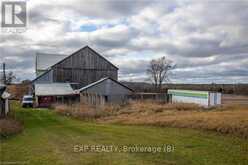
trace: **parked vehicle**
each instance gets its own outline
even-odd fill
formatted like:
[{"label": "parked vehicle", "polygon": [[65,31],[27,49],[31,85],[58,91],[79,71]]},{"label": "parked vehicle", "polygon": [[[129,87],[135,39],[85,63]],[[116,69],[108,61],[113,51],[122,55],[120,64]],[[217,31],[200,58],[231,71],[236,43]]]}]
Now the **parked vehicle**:
[{"label": "parked vehicle", "polygon": [[31,95],[24,95],[22,101],[22,107],[33,107],[33,96]]}]

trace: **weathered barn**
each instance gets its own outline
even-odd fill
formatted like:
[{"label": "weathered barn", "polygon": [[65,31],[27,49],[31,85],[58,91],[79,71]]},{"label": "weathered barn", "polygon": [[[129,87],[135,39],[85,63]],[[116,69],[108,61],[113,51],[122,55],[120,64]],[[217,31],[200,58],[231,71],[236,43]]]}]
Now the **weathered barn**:
[{"label": "weathered barn", "polygon": [[35,84],[35,88],[36,106],[43,107],[48,107],[55,103],[72,103],[76,101],[79,101],[79,95],[74,91],[69,83],[50,83],[48,84]]},{"label": "weathered barn", "polygon": [[[50,69],[47,70],[39,76],[34,80],[33,79],[33,84],[42,83],[54,83],[58,82],[63,83],[67,82],[80,84],[81,86],[82,87],[97,81],[104,77],[109,77],[115,80],[119,79],[118,78],[118,68],[107,60],[105,58],[95,51],[88,46],[85,46],[85,47],[77,51],[76,52],[53,65],[48,68]],[[49,57],[52,58],[54,57]]]},{"label": "weathered barn", "polygon": [[78,93],[80,93],[80,101],[84,103],[96,105],[103,105],[106,103],[122,103],[126,101],[127,101],[127,96],[131,94],[133,91],[133,90],[124,85],[117,81],[111,78],[107,77],[102,79],[101,79],[98,81],[88,85],[78,90]]},{"label": "weathered barn", "polygon": [[40,76],[41,75],[50,69],[50,67],[67,57],[69,55],[55,54],[40,53],[36,53],[36,57],[35,66],[36,76]]}]

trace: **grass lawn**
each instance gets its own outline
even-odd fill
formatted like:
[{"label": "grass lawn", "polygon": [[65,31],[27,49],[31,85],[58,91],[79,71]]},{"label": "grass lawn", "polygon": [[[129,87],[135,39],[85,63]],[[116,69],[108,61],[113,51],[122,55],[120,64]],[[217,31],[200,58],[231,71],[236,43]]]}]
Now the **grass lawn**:
[{"label": "grass lawn", "polygon": [[[98,124],[91,122],[85,122],[57,115],[53,111],[45,110],[22,109],[16,103],[14,107],[16,111],[16,117],[24,122],[25,129],[21,134],[1,140],[0,149],[0,164],[10,164],[51,165],[59,164],[68,165],[82,165],[87,164],[92,165],[96,164],[107,165],[111,164],[124,165],[130,164],[147,165],[157,164],[170,165],[188,165],[192,164],[199,165],[227,165],[231,164],[240,165],[244,165],[248,164],[248,141],[244,139],[228,136],[224,136],[216,133],[199,131],[188,129],[165,128],[146,126],[128,126],[109,124]],[[74,152],[74,145],[105,145],[121,146],[125,145],[132,146],[136,145],[149,146],[161,146],[165,144],[175,145],[175,152],[165,153],[124,153],[80,153]]]}]

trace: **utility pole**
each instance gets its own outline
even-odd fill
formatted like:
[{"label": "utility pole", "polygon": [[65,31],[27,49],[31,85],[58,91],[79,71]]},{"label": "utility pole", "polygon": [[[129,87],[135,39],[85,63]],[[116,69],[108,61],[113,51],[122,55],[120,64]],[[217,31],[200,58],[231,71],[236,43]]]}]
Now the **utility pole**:
[{"label": "utility pole", "polygon": [[3,63],[3,82],[5,86],[6,84],[6,70],[5,72],[6,68],[5,63]]}]

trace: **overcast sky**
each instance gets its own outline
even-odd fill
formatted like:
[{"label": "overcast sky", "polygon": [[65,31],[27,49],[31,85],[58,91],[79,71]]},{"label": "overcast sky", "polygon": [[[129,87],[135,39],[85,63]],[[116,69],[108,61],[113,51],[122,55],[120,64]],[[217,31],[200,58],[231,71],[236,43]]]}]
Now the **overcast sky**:
[{"label": "overcast sky", "polygon": [[26,32],[18,34],[14,34],[1,32],[0,39],[0,62],[5,61],[9,70],[14,71],[19,78],[24,79],[33,79],[35,76],[34,59],[36,52],[71,54],[87,44],[120,68],[119,75],[119,80],[136,81],[142,81],[146,80],[146,70],[149,60],[165,56],[169,59],[173,60],[177,67],[171,74],[171,82],[178,83],[248,83],[248,1],[227,0],[196,1],[170,1],[164,0],[158,1],[110,0],[112,1],[102,0],[97,1],[91,0],[27,0],[28,18],[28,24]]}]

